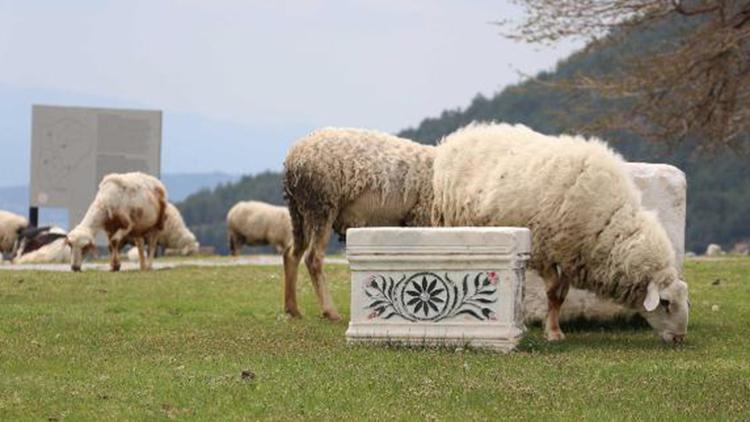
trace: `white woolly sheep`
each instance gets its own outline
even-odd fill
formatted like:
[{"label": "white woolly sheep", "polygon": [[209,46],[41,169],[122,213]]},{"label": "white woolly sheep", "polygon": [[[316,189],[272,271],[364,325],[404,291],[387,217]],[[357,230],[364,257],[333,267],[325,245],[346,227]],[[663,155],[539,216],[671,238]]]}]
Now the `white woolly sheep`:
[{"label": "white woolly sheep", "polygon": [[227,214],[227,222],[229,246],[232,255],[238,256],[243,246],[248,245],[254,246],[269,245],[275,247],[278,253],[285,255],[291,252],[293,241],[291,219],[287,207],[271,205],[263,202],[255,201],[242,201],[234,205]]},{"label": "white woolly sheep", "polygon": [[329,128],[316,131],[298,141],[289,151],[284,164],[283,186],[292,221],[294,241],[293,253],[284,259],[285,285],[285,311],[294,316],[299,316],[296,297],[297,268],[303,254],[308,251],[305,261],[324,316],[332,320],[339,320],[340,316],[334,307],[322,272],[324,253],[333,228],[341,237],[349,227],[382,226],[429,226],[432,164],[434,148],[380,132],[354,129],[337,129]]},{"label": "white woolly sheep", "polygon": [[712,243],[708,245],[707,250],[706,248],[705,256],[712,257],[716,257],[721,256],[725,254],[720,245]]},{"label": "white woolly sheep", "polygon": [[434,189],[433,224],[443,226],[525,226],[532,231],[532,253],[530,264],[545,280],[549,308],[544,331],[550,340],[563,339],[558,320],[561,305],[570,286],[592,291],[619,304],[638,309],[666,342],[681,342],[686,334],[688,318],[688,286],[679,278],[673,246],[654,214],[642,209],[639,193],[624,168],[624,161],[599,141],[567,136],[551,137],[537,133],[525,127],[500,124],[471,125],[448,136],[438,147],[433,169]]},{"label": "white woolly sheep", "polygon": [[[71,268],[75,271],[80,271],[83,257],[86,252],[95,248],[95,237],[98,232],[103,230],[107,233],[110,256],[110,264],[112,271],[120,271],[119,250],[123,241],[129,237],[133,239],[139,251],[141,270],[151,269],[158,234],[163,229],[167,205],[167,196],[165,187],[158,179],[140,172],[120,174],[109,174],[103,178],[96,195],[81,223],[68,234],[67,240],[71,248]],[[144,241],[149,245],[149,258],[143,257]]]},{"label": "white woolly sheep", "polygon": [[20,231],[28,227],[28,223],[27,219],[19,215],[6,211],[0,210],[0,261],[2,261],[2,254],[13,254],[16,246]]},{"label": "white woolly sheep", "polygon": [[[156,238],[156,245],[162,247],[166,250],[175,250],[180,255],[184,256],[194,254],[198,252],[200,246],[196,239],[195,235],[188,229],[177,207],[171,203],[167,203],[164,219],[164,227],[158,234]],[[128,259],[133,261],[140,260],[137,246],[129,250],[127,254]],[[134,239],[128,237],[124,243],[135,243]]]}]

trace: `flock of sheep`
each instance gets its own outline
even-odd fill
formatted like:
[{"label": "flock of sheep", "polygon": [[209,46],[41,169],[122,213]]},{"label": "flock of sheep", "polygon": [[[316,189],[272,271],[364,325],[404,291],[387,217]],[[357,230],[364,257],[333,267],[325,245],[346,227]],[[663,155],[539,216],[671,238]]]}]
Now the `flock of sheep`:
[{"label": "flock of sheep", "polygon": [[[446,137],[438,146],[427,146],[380,132],[351,129],[322,129],[302,138],[291,148],[284,163],[283,189],[288,208],[249,201],[236,204],[227,215],[231,254],[238,254],[243,244],[272,244],[283,257],[285,312],[300,317],[296,296],[297,271],[303,257],[324,317],[334,320],[341,319],[329,292],[323,270],[324,254],[332,232],[344,237],[348,228],[374,226],[527,226],[532,232],[532,256],[529,265],[544,278],[547,303],[545,334],[550,341],[564,339],[559,324],[560,309],[571,286],[595,292],[598,296],[640,312],[664,341],[680,343],[687,333],[689,305],[687,284],[680,279],[673,247],[657,218],[641,206],[640,195],[624,168],[624,160],[600,141],[567,136],[549,137],[519,125],[493,124],[472,124]],[[156,178],[140,173],[106,175],[83,221],[61,241],[70,246],[71,268],[79,271],[84,255],[93,249],[96,233],[103,231],[108,235],[112,270],[119,270],[119,249],[127,242],[135,245],[142,268],[149,270],[157,244],[189,253],[199,247],[174,206],[168,203],[166,189]],[[25,226],[25,219],[0,214],[0,249],[8,252]]]}]

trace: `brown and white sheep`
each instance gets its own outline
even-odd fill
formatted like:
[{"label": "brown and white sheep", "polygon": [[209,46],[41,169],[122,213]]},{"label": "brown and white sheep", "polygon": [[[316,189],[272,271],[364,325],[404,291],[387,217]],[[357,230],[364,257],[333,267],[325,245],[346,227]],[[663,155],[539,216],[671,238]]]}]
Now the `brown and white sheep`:
[{"label": "brown and white sheep", "polygon": [[[71,248],[71,268],[75,271],[80,271],[83,258],[85,253],[95,248],[95,237],[99,231],[105,231],[108,237],[108,246],[110,254],[110,266],[113,271],[119,271],[120,267],[119,250],[123,241],[129,237],[133,239],[139,252],[141,270],[151,269],[158,234],[164,227],[167,204],[166,188],[158,179],[140,172],[118,174],[109,174],[103,178],[96,195],[81,223],[67,234],[67,241]],[[144,241],[150,246],[148,259],[144,256]]]},{"label": "brown and white sheep", "polygon": [[24,229],[28,227],[28,223],[27,219],[19,215],[6,211],[0,210],[0,262],[1,262],[4,254],[14,254],[20,232]]},{"label": "brown and white sheep", "polygon": [[349,227],[382,226],[424,226],[429,224],[432,191],[431,179],[434,148],[376,131],[328,128],[316,131],[297,141],[290,150],[284,162],[283,187],[292,221],[294,241],[293,253],[284,257],[285,289],[285,311],[294,316],[300,316],[296,299],[297,269],[303,254],[307,252],[305,260],[323,315],[332,320],[340,319],[330,296],[323,272],[324,253],[333,228],[341,237]]},{"label": "brown and white sheep", "polygon": [[433,224],[441,226],[522,226],[530,228],[532,233],[532,253],[530,264],[545,280],[548,302],[548,311],[545,329],[548,338],[555,341],[564,338],[558,323],[560,307],[570,286],[593,291],[620,304],[640,310],[642,314],[665,341],[682,342],[687,330],[688,316],[688,292],[675,264],[675,251],[665,231],[653,214],[642,208],[639,193],[624,168],[624,161],[599,141],[566,136],[548,137],[524,127],[501,124],[471,125],[448,136],[438,147],[433,169],[434,185]]},{"label": "brown and white sheep", "polygon": [[288,208],[283,206],[277,206],[258,201],[241,201],[234,205],[227,214],[227,224],[230,253],[234,256],[238,256],[244,245],[258,246],[267,245],[273,246],[279,254],[285,255],[291,252],[293,241],[291,219]]}]

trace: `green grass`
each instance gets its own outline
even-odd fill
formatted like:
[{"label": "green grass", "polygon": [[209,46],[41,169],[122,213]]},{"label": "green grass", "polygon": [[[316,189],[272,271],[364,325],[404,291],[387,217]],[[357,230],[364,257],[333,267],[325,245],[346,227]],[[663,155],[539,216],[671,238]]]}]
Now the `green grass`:
[{"label": "green grass", "polygon": [[[426,349],[346,347],[344,335],[346,323],[332,324],[319,319],[309,280],[303,276],[299,283],[305,319],[291,321],[279,312],[281,299],[280,268],[269,267],[185,268],[144,273],[103,273],[0,272],[0,420],[23,419],[98,420],[190,418],[205,419],[413,419],[548,418],[555,417],[596,419],[750,419],[750,258],[688,262],[686,270],[693,302],[688,342],[680,348],[663,345],[648,328],[570,326],[563,344],[545,343],[538,327],[532,327],[519,352],[504,355],[486,352]],[[327,270],[337,304],[348,314],[348,272],[344,266],[328,266]],[[243,380],[244,370],[255,375]]]}]

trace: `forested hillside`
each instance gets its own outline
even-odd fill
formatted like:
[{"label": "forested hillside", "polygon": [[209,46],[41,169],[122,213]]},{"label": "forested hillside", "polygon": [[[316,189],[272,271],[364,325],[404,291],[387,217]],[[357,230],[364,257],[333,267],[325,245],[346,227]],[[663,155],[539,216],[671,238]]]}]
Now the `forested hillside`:
[{"label": "forested hillside", "polygon": [[[523,123],[538,131],[550,134],[581,132],[599,117],[608,113],[622,113],[621,105],[590,95],[573,94],[555,87],[556,83],[579,73],[607,73],[624,48],[629,51],[656,44],[660,38],[668,34],[671,28],[658,28],[650,32],[637,34],[621,47],[579,53],[560,63],[554,71],[540,74],[537,79],[506,88],[489,99],[478,94],[465,109],[446,110],[438,117],[427,118],[415,127],[404,130],[398,135],[421,142],[433,144],[450,132],[473,121],[499,121]],[[664,162],[675,165],[686,172],[688,180],[688,217],[686,249],[702,253],[708,243],[720,243],[726,248],[738,241],[750,239],[750,160],[729,151],[705,154],[692,148],[696,140],[688,140],[677,146],[649,143],[632,133],[622,132],[599,133],[592,131],[606,140],[630,161]],[[190,197],[180,205],[188,222],[204,244],[215,244],[221,252],[226,250],[223,223],[226,212],[233,203],[242,199],[256,199],[276,203],[282,203],[279,173],[265,173],[254,177],[245,177],[237,183],[220,187],[212,192],[204,191]]]}]

